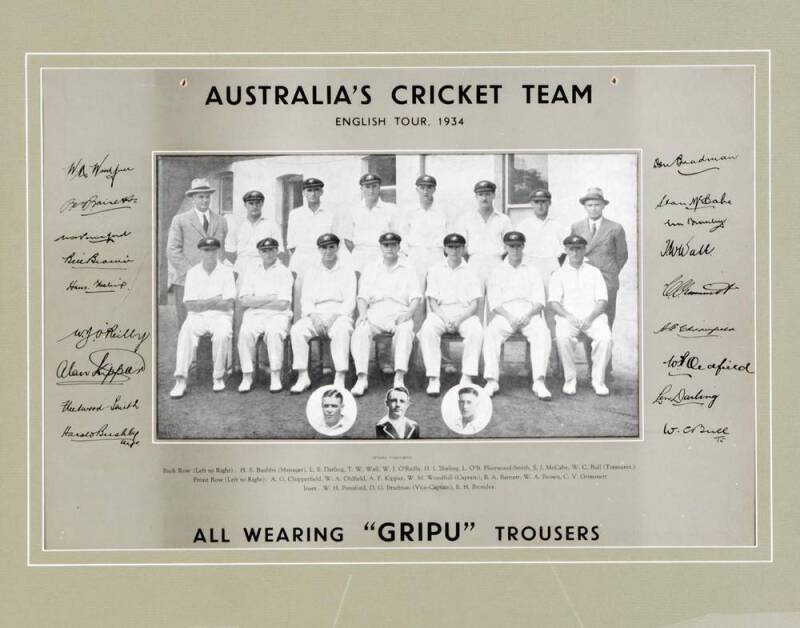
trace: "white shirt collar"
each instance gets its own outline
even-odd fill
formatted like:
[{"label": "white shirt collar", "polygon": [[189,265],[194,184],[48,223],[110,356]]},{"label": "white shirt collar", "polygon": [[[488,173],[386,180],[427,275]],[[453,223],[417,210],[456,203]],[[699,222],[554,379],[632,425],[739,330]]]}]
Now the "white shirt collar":
[{"label": "white shirt collar", "polygon": [[524,257],[520,263],[517,267],[512,266],[508,257],[507,255],[506,257],[503,261],[504,264],[513,269],[516,270],[524,266],[527,266],[528,264]]},{"label": "white shirt collar", "polygon": [[461,269],[466,268],[466,261],[462,258],[460,264],[453,269],[448,262],[448,258],[446,256],[439,264],[445,267],[454,271]]}]

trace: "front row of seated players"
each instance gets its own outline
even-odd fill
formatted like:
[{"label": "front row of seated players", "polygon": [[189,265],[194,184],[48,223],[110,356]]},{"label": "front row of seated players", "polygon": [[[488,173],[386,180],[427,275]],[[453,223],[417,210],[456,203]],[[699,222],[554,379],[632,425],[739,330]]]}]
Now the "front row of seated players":
[{"label": "front row of seated players", "polygon": [[[451,233],[443,239],[446,257],[429,270],[426,292],[428,311],[418,336],[428,379],[427,394],[434,396],[440,393],[441,338],[444,333],[457,334],[464,340],[461,385],[469,385],[477,374],[480,352],[483,347],[485,390],[491,396],[499,390],[499,362],[502,344],[514,333],[520,333],[530,342],[533,392],[541,400],[552,398],[544,383],[550,352],[550,334],[543,317],[544,284],[536,269],[523,260],[524,234],[512,230],[503,236],[507,259],[495,265],[489,277],[487,296],[491,316],[485,332],[477,312],[483,293],[477,274],[463,259],[465,237]],[[413,316],[422,298],[414,270],[399,255],[400,235],[385,232],[379,239],[383,260],[363,273],[358,294],[358,315],[354,332],[352,316],[356,305],[356,276],[351,266],[338,261],[339,237],[329,232],[317,239],[322,262],[309,270],[302,285],[302,317],[290,328],[294,368],[299,375],[291,393],[300,394],[312,386],[308,373],[309,341],[315,337],[328,338],[335,371],[334,386],[343,389],[351,351],[358,375],[352,394],[362,396],[368,387],[367,370],[373,336],[377,333],[393,334],[395,388],[402,388],[413,343]],[[605,311],[607,303],[606,284],[598,268],[584,262],[587,240],[575,234],[564,239],[567,261],[550,276],[548,305],[555,314],[555,338],[564,371],[564,395],[576,394],[576,375],[572,344],[582,332],[591,339],[592,383],[596,395],[609,395],[604,379],[611,352],[611,334]],[[200,335],[212,335],[213,391],[223,390],[232,332],[232,314],[236,291],[232,270],[220,264],[216,255],[221,243],[214,238],[203,238],[198,245],[204,258],[187,273],[184,302],[190,314],[179,332],[175,373],[176,383],[170,395],[179,398],[186,392],[186,378]],[[241,283],[239,302],[246,309],[238,344],[243,376],[239,391],[246,392],[251,389],[256,342],[263,333],[270,363],[272,393],[282,389],[280,374],[283,361],[283,344],[291,323],[292,275],[277,259],[278,242],[266,237],[256,244],[262,261],[247,272]]]}]

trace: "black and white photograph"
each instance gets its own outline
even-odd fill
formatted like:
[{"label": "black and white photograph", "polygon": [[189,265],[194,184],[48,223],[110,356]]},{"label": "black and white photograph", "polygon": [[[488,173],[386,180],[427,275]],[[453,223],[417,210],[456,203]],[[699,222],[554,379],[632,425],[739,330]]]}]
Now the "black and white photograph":
[{"label": "black and white photograph", "polygon": [[[639,154],[635,152],[531,152],[522,153],[232,154],[158,154],[154,155],[157,359],[156,438],[165,440],[218,439],[377,439],[376,420],[387,414],[387,391],[403,391],[420,439],[638,438],[640,434],[639,301]],[[493,407],[490,423],[457,433],[442,419],[442,395],[455,387],[477,390]],[[316,428],[305,416],[310,394],[324,386],[353,396],[358,416],[348,429],[325,430],[321,404]]]}]

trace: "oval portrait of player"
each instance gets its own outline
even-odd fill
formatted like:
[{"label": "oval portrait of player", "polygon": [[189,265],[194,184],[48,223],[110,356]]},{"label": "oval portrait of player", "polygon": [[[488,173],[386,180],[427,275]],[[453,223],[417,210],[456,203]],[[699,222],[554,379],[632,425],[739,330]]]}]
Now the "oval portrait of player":
[{"label": "oval portrait of player", "polygon": [[480,432],[489,424],[492,414],[492,400],[481,387],[474,385],[458,385],[451,388],[445,395],[442,402],[442,413],[443,419],[448,428],[459,434],[466,435],[474,435]]},{"label": "oval portrait of player", "polygon": [[356,402],[350,392],[345,389],[338,389],[331,385],[327,385],[318,388],[310,396],[306,406],[306,415],[309,423],[314,430],[323,435],[332,437],[344,435],[354,425],[357,414]]}]

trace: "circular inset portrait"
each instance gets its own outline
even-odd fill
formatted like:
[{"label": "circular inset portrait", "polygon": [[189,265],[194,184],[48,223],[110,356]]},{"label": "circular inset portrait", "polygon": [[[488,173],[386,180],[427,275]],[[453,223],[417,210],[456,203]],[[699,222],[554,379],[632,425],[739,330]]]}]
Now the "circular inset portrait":
[{"label": "circular inset portrait", "polygon": [[458,434],[467,435],[474,435],[482,431],[489,424],[492,414],[492,400],[481,387],[471,384],[454,386],[445,395],[442,402],[442,417],[447,427]]},{"label": "circular inset portrait", "polygon": [[376,437],[380,439],[393,439],[400,440],[420,438],[420,431],[418,423],[405,415],[411,403],[409,390],[403,386],[395,386],[387,391],[384,402],[388,412],[376,423]]},{"label": "circular inset portrait", "polygon": [[326,436],[340,436],[348,432],[355,422],[357,414],[356,402],[350,392],[345,389],[339,389],[329,384],[318,388],[310,395],[306,407],[306,415],[309,423],[315,431]]}]

